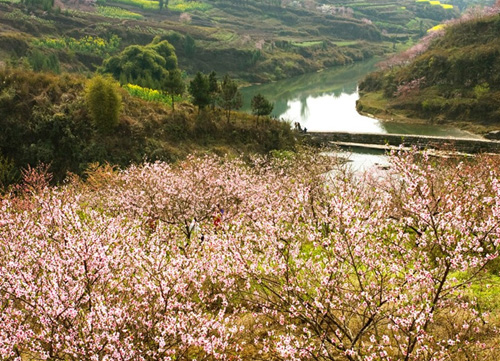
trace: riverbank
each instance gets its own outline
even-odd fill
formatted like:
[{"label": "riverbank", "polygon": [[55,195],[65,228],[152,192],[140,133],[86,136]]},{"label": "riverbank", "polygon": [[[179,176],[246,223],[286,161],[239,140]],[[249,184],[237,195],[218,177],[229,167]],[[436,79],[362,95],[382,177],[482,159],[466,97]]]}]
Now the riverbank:
[{"label": "riverbank", "polygon": [[[334,69],[328,69],[320,73],[308,74],[272,83],[253,86],[241,89],[244,99],[250,99],[255,95],[260,93],[274,103],[273,116],[279,119],[284,119],[293,124],[297,122],[309,131],[330,132],[374,133],[383,134],[408,134],[445,137],[470,138],[481,137],[473,132],[465,131],[446,124],[441,124],[437,122],[430,124],[424,119],[413,119],[401,117],[393,112],[389,113],[377,110],[377,99],[360,114],[356,109],[356,103],[359,99],[358,88],[358,82],[374,70],[378,59],[372,59],[367,61]],[[249,102],[242,109],[249,112],[250,108]]]},{"label": "riverbank", "polygon": [[360,97],[356,103],[356,110],[361,114],[385,122],[392,122],[404,124],[408,124],[429,125],[433,126],[437,125],[448,126],[460,129],[473,135],[481,137],[488,133],[499,129],[498,124],[484,124],[472,121],[463,121],[465,120],[453,121],[445,118],[440,114],[427,118],[423,118],[413,110],[409,110],[401,107],[397,99],[389,99],[384,96],[382,91],[372,92],[360,92]]},{"label": "riverbank", "polygon": [[357,148],[368,148],[382,150],[393,150],[401,146],[420,149],[453,150],[453,152],[457,152],[465,154],[492,153],[500,154],[500,142],[483,139],[428,136],[403,134],[380,134],[360,133],[338,132],[310,132],[305,135],[304,140],[308,143],[315,145],[330,145]]},{"label": "riverbank", "polygon": [[407,52],[388,60],[381,69],[366,76],[359,84],[360,99],[357,105],[359,111],[372,114],[377,117],[406,122],[419,122],[423,119],[429,124],[451,125],[478,134],[483,134],[500,130],[500,46],[498,29],[500,25],[500,7],[496,6],[471,14],[465,14],[463,18],[446,25],[443,31],[433,33]]}]

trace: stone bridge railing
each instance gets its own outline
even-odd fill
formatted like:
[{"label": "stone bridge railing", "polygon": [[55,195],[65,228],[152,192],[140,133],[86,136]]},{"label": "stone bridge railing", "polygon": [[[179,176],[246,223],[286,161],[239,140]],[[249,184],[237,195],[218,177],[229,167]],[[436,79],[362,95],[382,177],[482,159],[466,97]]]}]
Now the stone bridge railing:
[{"label": "stone bridge railing", "polygon": [[303,135],[308,143],[315,145],[349,145],[354,146],[358,145],[369,148],[371,144],[376,148],[383,146],[399,146],[416,147],[420,149],[424,149],[428,148],[435,149],[444,149],[473,154],[474,153],[500,153],[500,141],[481,139],[474,139],[443,137],[397,134],[382,134],[360,133],[336,132],[309,132]]}]

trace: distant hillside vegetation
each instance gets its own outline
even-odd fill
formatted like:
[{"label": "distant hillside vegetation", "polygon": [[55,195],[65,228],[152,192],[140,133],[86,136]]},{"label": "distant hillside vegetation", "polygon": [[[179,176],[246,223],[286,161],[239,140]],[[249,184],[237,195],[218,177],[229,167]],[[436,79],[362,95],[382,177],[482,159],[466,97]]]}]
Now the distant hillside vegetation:
[{"label": "distant hillside vegetation", "polygon": [[413,49],[385,63],[385,69],[371,74],[360,83],[360,90],[362,94],[357,110],[389,118],[419,118],[430,122],[469,123],[470,129],[482,131],[500,127],[500,21],[499,8],[495,7],[479,12],[466,14],[464,18],[446,25]]},{"label": "distant hillside vegetation", "polygon": [[458,7],[447,7],[421,0],[326,1],[216,0],[187,1],[183,0],[160,1],[152,0],[0,0],[0,62],[29,65],[35,71],[43,70],[84,73],[94,72],[104,60],[131,45],[144,45],[150,43],[156,35],[174,45],[179,61],[179,66],[190,75],[199,71],[225,73],[249,82],[265,82],[316,71],[333,66],[347,64],[392,52],[405,43],[424,34],[427,29],[458,15]]}]

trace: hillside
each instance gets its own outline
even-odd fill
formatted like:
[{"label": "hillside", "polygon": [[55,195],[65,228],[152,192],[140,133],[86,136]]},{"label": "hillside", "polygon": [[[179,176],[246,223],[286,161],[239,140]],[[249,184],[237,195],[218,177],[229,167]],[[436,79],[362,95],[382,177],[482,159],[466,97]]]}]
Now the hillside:
[{"label": "hillside", "polygon": [[[196,150],[237,153],[248,151],[264,153],[274,149],[294,149],[296,140],[288,125],[266,118],[265,123],[245,114],[234,115],[234,122],[223,120],[222,107],[215,108],[213,99],[210,111],[199,113],[189,102],[186,86],[196,73],[216,71],[220,76],[228,73],[241,82],[264,82],[353,62],[394,51],[396,43],[419,35],[422,29],[457,14],[456,8],[409,0],[400,3],[390,0],[372,2],[258,1],[161,1],[136,0],[70,1],[66,0],[0,0],[0,155],[0,188],[20,179],[21,169],[48,163],[56,181],[62,180],[68,172],[81,174],[93,163],[107,162],[124,167],[144,159],[174,161]],[[85,82],[94,72],[111,72],[121,84],[122,110],[113,133],[100,134],[85,102]],[[165,83],[169,74],[178,74],[184,89],[173,91],[180,101],[176,112],[165,99]],[[156,50],[170,52],[170,69]],[[421,24],[419,29],[405,26],[413,20]],[[133,90],[137,85],[158,90],[141,88],[139,98]],[[141,54],[128,59],[124,49]]]},{"label": "hillside", "polygon": [[[262,119],[243,113],[234,113],[230,122],[221,108],[206,109],[200,113],[191,103],[180,101],[174,111],[170,105],[156,101],[146,101],[131,95],[125,89],[117,88],[121,100],[121,110],[117,123],[112,132],[102,133],[93,121],[85,96],[86,80],[83,76],[66,74],[61,76],[48,73],[37,73],[16,69],[2,69],[0,75],[0,190],[19,180],[23,169],[44,164],[53,175],[53,180],[58,182],[64,179],[68,172],[81,175],[94,164],[110,164],[123,167],[146,160],[153,161],[160,160],[172,162],[185,158],[189,153],[208,152],[219,154],[264,153],[274,150],[294,149],[296,145],[295,136],[288,123],[268,118]],[[104,102],[102,107],[109,107]]]},{"label": "hillside", "polygon": [[481,132],[500,128],[500,16],[498,7],[488,9],[480,13],[468,14],[462,19],[444,26],[443,30],[438,30],[413,49],[385,63],[385,69],[370,75],[360,84],[361,98],[358,103],[358,110],[391,119],[419,119],[427,122],[450,123]]},{"label": "hillside", "polygon": [[[426,28],[457,14],[458,10],[450,5],[433,2],[406,0],[401,3],[384,0],[370,2],[260,1],[164,1],[162,10],[159,2],[142,0],[57,1],[47,0],[1,0],[0,8],[0,186],[19,180],[21,168],[48,163],[56,181],[62,180],[67,172],[81,174],[94,162],[108,162],[124,167],[144,159],[174,161],[196,150],[237,153],[248,151],[265,153],[271,150],[294,149],[296,140],[288,124],[266,118],[265,124],[257,118],[243,114],[233,115],[233,122],[228,121],[232,108],[223,110],[221,99],[213,100],[209,111],[200,113],[189,101],[186,87],[197,71],[227,73],[242,81],[256,82],[273,80],[368,58],[397,48],[396,43],[418,35]],[[85,101],[85,82],[96,71],[109,71],[121,85],[122,108],[113,133],[101,135]],[[179,98],[176,112],[166,99],[165,83],[172,74],[182,77],[183,89],[170,92]],[[140,98],[132,90],[138,85],[159,90],[142,89]],[[172,53],[165,58],[159,55],[164,51]],[[141,56],[127,57],[132,52]],[[169,59],[171,68],[164,64]]]},{"label": "hillside", "polygon": [[22,4],[17,0],[1,0],[0,5],[0,61],[17,64],[29,63],[33,69],[39,56],[50,58],[52,71],[93,72],[105,58],[132,44],[144,45],[159,35],[175,46],[181,68],[191,74],[197,71],[227,73],[250,82],[269,81],[361,60],[392,51],[396,44],[421,35],[427,29],[458,14],[458,9],[411,0],[398,1],[380,0],[370,2],[352,1],[246,1],[167,1],[161,11],[157,1],[136,0],[62,1],[25,0]]}]

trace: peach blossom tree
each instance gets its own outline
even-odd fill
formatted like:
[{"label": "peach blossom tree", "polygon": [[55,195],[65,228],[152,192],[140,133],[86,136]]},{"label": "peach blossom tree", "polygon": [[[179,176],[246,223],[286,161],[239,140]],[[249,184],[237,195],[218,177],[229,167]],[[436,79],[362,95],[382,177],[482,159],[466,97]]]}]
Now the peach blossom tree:
[{"label": "peach blossom tree", "polygon": [[487,270],[488,265],[498,256],[500,209],[499,163],[487,157],[481,160],[485,167],[466,161],[444,162],[414,151],[392,155],[390,170],[382,175],[354,175],[334,159],[310,152],[238,159],[196,155],[176,164],[148,163],[119,171],[108,167],[90,171],[86,181],[74,178],[59,187],[49,187],[46,175],[32,170],[24,175],[27,183],[0,198],[0,360],[42,359],[47,360],[399,360],[447,360],[463,352],[479,357],[478,335],[494,334],[495,329],[465,286]]}]

